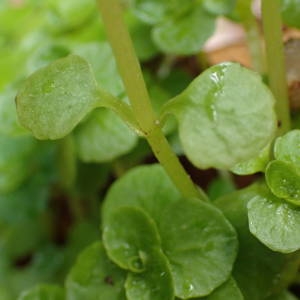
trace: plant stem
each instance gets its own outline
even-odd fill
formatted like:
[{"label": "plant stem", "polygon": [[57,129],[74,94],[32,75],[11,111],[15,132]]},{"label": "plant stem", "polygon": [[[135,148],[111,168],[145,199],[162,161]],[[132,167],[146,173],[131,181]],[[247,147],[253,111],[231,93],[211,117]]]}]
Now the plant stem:
[{"label": "plant stem", "polygon": [[171,179],[180,191],[184,197],[197,197],[206,200],[207,198],[204,192],[196,187],[172,150],[161,130],[154,113],[139,63],[128,31],[123,19],[123,15],[121,6],[118,0],[98,0],[103,21],[106,28],[107,34],[117,62],[118,68],[124,83],[127,94],[130,100],[134,115],[137,121],[139,127],[142,131],[158,160],[164,168]]},{"label": "plant stem", "polygon": [[287,87],[285,64],[282,37],[282,24],[280,12],[280,0],[263,0],[262,5],[263,25],[265,38],[269,84],[270,88],[275,96],[276,101],[275,108],[277,113],[279,128],[279,134],[282,134],[289,130],[291,125]]},{"label": "plant stem", "polygon": [[77,172],[75,149],[74,142],[72,137],[73,136],[69,135],[62,139],[59,144],[58,155],[59,170],[60,180],[61,186],[68,195],[68,205],[70,209],[72,215],[75,220],[79,221],[83,218],[80,201],[76,192],[74,188]]}]

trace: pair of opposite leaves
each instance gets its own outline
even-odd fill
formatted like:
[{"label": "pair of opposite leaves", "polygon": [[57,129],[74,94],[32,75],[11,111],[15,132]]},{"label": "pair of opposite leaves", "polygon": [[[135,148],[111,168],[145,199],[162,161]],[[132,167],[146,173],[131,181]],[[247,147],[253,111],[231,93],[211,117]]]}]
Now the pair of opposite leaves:
[{"label": "pair of opposite leaves", "polygon": [[[198,77],[179,95],[167,102],[161,111],[160,119],[164,120],[168,114],[174,114],[178,121],[180,138],[185,154],[198,168],[207,168],[212,167],[224,169],[230,169],[238,163],[246,161],[255,156],[266,146],[273,137],[276,127],[276,118],[273,107],[274,100],[270,92],[257,74],[234,63],[224,63],[210,68]],[[128,124],[138,132],[139,130],[132,112],[130,106],[102,90],[98,85],[88,63],[80,57],[75,55],[71,55],[56,61],[32,74],[24,83],[16,97],[18,117],[22,125],[32,131],[35,137],[42,139],[59,139],[69,134],[80,122],[84,122],[87,115],[93,110],[100,107],[108,107],[119,113]]]}]

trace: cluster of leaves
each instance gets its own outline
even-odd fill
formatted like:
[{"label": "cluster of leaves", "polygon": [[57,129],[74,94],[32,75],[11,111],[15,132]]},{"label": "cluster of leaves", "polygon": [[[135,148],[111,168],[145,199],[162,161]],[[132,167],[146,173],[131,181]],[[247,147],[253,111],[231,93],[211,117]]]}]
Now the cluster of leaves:
[{"label": "cluster of leaves", "polygon": [[[180,145],[179,153],[183,153],[196,167],[229,170],[238,174],[265,173],[266,181],[207,202],[182,197],[160,165],[142,166],[132,169],[110,186],[101,208],[101,234],[98,230],[98,204],[111,175],[140,163],[150,153],[130,106],[99,16],[95,1],[26,0],[20,7],[14,7],[6,0],[0,4],[1,49],[0,54],[0,208],[0,298],[4,300],[19,299],[139,299],[170,300],[174,299],[291,300],[295,298],[285,290],[296,276],[300,258],[299,221],[299,130],[292,131],[277,139],[272,146],[277,124],[273,96],[257,74],[234,63],[226,63],[209,68],[191,82],[190,75],[177,70],[159,79],[159,73],[144,70],[152,102],[158,116],[158,123],[170,139],[177,137],[177,128],[170,115],[176,118]],[[124,3],[126,20],[139,59],[145,62],[164,55],[188,55],[198,53],[213,31],[216,18],[223,14],[242,22],[250,1],[216,0],[185,1],[133,0]],[[56,197],[60,203],[65,198],[73,216],[62,245],[57,242],[55,223],[66,216],[57,216],[54,207]],[[300,27],[296,0],[282,2],[283,17],[287,25]],[[78,257],[74,265],[75,258],[81,250],[92,242]]]}]

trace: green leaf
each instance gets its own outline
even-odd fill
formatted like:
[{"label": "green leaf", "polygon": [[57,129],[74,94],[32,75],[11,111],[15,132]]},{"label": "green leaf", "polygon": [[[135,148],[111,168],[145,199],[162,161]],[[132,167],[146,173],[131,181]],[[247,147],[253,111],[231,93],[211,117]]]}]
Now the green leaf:
[{"label": "green leaf", "polygon": [[73,47],[73,52],[78,55],[82,57],[90,64],[95,75],[95,77],[101,88],[102,89],[116,96],[124,93],[124,87],[120,76],[117,69],[115,59],[113,55],[112,50],[110,46],[107,42],[89,42],[91,43],[80,44]]},{"label": "green leaf", "polygon": [[290,253],[300,249],[300,235],[298,234],[300,230],[300,209],[281,200],[272,195],[266,187],[260,189],[259,193],[248,203],[248,210],[249,226],[251,233],[272,250],[284,253]]},{"label": "green leaf", "polygon": [[7,89],[3,91],[0,95],[0,121],[1,119],[0,128],[0,134],[11,136],[16,136],[23,135],[27,133],[27,131],[25,128],[21,127],[17,119],[16,108],[14,99],[16,94],[16,91],[12,88],[7,88]]},{"label": "green leaf", "polygon": [[104,224],[114,210],[115,210],[123,206],[132,206],[141,208],[157,223],[162,218],[161,216],[164,209],[171,203],[178,201],[181,197],[181,196],[177,189],[171,181],[168,176],[160,165],[150,165],[148,166],[140,166],[133,169],[128,172],[114,183],[110,188],[106,196],[102,209],[102,217]]},{"label": "green leaf", "polygon": [[276,295],[273,295],[267,298],[266,300],[298,300],[298,298],[296,298],[293,294],[288,291],[284,291]]},{"label": "green leaf", "polygon": [[144,300],[174,300],[174,291],[173,282],[171,274],[170,267],[166,258],[162,252],[157,249],[153,249],[147,260],[145,267],[146,270],[142,273],[129,273],[125,285],[126,293],[128,300],[137,300],[135,299]]},{"label": "green leaf", "polygon": [[235,300],[244,300],[244,298],[240,290],[235,281],[231,276],[230,279],[223,284],[211,293],[208,297],[202,298],[204,300],[228,300],[226,299]]},{"label": "green leaf", "polygon": [[168,113],[173,113],[179,121],[179,133],[184,151],[193,164],[200,168],[206,168],[213,167],[223,169],[230,169],[238,163],[248,160],[257,155],[266,147],[274,135],[276,128],[276,117],[274,111],[274,98],[257,74],[235,63],[225,63],[209,68],[191,83],[187,89],[168,103],[163,110],[163,117]]},{"label": "green leaf", "polygon": [[114,159],[129,152],[133,149],[137,142],[137,136],[115,113],[107,109],[100,108],[92,112],[88,119],[77,127],[74,134],[79,158],[85,162],[106,162]]},{"label": "green leaf", "polygon": [[21,294],[18,298],[18,300],[63,300],[65,299],[64,294],[64,290],[62,287],[54,285],[50,285],[42,284],[44,285],[39,285],[31,289],[21,293]]},{"label": "green leaf", "polygon": [[201,6],[193,6],[185,13],[178,17],[176,15],[166,19],[161,23],[157,25],[153,28],[153,38],[158,48],[165,52],[180,55],[187,55],[194,54],[200,51],[206,41],[211,35],[215,28],[215,18],[211,15],[206,13]]},{"label": "green leaf", "polygon": [[[238,234],[239,246],[239,250],[232,274],[236,281],[244,296],[245,300],[259,300],[264,299],[273,293],[277,292],[287,287],[298,272],[297,268],[299,257],[299,252],[288,254],[284,254],[272,251],[264,245],[250,233],[249,229],[247,205],[249,201],[259,195],[261,187],[256,184],[247,188],[225,196],[219,199],[214,202],[224,213],[235,228]],[[266,223],[268,221],[269,216],[265,216]]]},{"label": "green leaf", "polygon": [[42,139],[56,139],[61,138],[68,134],[96,105],[97,101],[96,92],[96,83],[93,75],[87,62],[78,56],[72,55],[58,60],[46,67],[39,70],[33,74],[25,81],[16,98],[18,116],[22,125],[32,131],[35,137]]},{"label": "green leaf", "polygon": [[27,71],[29,74],[34,72],[39,69],[46,66],[51,63],[55,60],[63,57],[68,55],[70,51],[64,46],[57,44],[53,42],[51,44],[50,42],[37,48],[30,56],[26,63]]},{"label": "green leaf", "polygon": [[203,0],[203,4],[202,4],[207,11],[213,14],[218,15],[225,15],[230,13],[234,8],[236,4],[236,0]]},{"label": "green leaf", "polygon": [[95,1],[91,0],[87,0],[83,1],[79,0],[67,0],[63,1],[55,0],[49,0],[48,3],[49,7],[48,12],[48,18],[47,20],[49,24],[51,29],[56,31],[61,32],[77,28],[77,27],[81,26],[91,18],[96,10],[96,5]]},{"label": "green leaf", "polygon": [[287,133],[283,136],[277,138],[274,145],[274,155],[276,159],[284,162],[293,164],[293,166],[299,170],[300,170],[300,130],[292,130]]},{"label": "green leaf", "polygon": [[282,8],[281,7],[282,13],[283,23],[286,25],[293,27],[300,28],[300,10],[299,1],[297,0],[281,0],[281,4]]},{"label": "green leaf", "polygon": [[235,231],[220,211],[211,205],[197,200],[182,200],[171,204],[166,208],[159,224],[159,230],[161,238],[163,250],[170,263],[175,286],[175,295],[180,298],[188,298],[204,296],[208,295],[216,288],[227,280],[231,273],[234,261],[236,257],[238,244]]},{"label": "green leaf", "polygon": [[140,61],[145,61],[150,59],[158,54],[158,50],[153,41],[151,37],[151,31],[152,27],[149,25],[141,21],[130,11],[126,15],[126,23],[128,26],[130,34],[132,38],[133,44],[137,55]]},{"label": "green leaf", "polygon": [[146,270],[148,260],[152,253],[152,249],[159,249],[160,245],[160,238],[155,224],[151,218],[139,208],[133,207],[120,207],[111,214],[104,224],[103,231],[103,241],[109,257],[122,268],[138,273]]},{"label": "green leaf", "polygon": [[237,164],[232,168],[231,169],[232,172],[239,175],[248,175],[253,174],[259,172],[264,172],[270,159],[270,144],[268,144],[265,148],[261,150],[259,154],[251,159]]},{"label": "green leaf", "polygon": [[126,300],[124,287],[125,279],[125,272],[112,263],[108,258],[102,245],[100,242],[96,242],[81,253],[78,258],[76,263],[71,270],[66,281],[66,299],[78,300],[81,299],[95,299],[99,300],[103,299]]},{"label": "green leaf", "polygon": [[278,197],[286,200],[296,205],[300,205],[300,175],[297,171],[292,164],[287,163],[280,161],[274,160],[269,163],[267,167],[265,177],[266,175],[266,181],[270,189],[274,195]]},{"label": "green leaf", "polygon": [[36,149],[36,142],[31,136],[17,137],[9,137],[0,135],[0,193],[7,193],[17,188],[24,180],[30,173],[30,167],[28,167],[28,161],[32,156]]},{"label": "green leaf", "polygon": [[136,15],[143,21],[149,24],[154,24],[158,23],[162,21],[167,17],[169,9],[170,9],[170,2],[172,2],[173,1],[163,0],[134,0],[133,3],[133,10]]}]

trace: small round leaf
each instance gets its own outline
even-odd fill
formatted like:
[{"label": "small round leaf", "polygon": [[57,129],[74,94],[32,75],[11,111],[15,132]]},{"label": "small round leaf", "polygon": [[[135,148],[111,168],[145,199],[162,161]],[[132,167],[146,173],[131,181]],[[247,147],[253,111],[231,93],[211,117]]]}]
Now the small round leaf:
[{"label": "small round leaf", "polygon": [[290,204],[284,202],[280,199],[271,194],[267,188],[266,188],[250,200],[247,206],[248,210],[249,226],[251,233],[258,238],[261,242],[274,251],[285,253],[290,253],[300,249],[300,237],[299,233],[300,229],[300,209]]},{"label": "small round leaf", "polygon": [[41,69],[32,74],[24,83],[18,94],[16,99],[18,116],[22,125],[32,131],[35,137],[39,139],[58,139],[63,137],[69,133],[95,106],[97,102],[97,98],[94,94],[96,91],[96,83],[91,70],[87,62],[78,56],[72,55],[60,59]]},{"label": "small round leaf", "polygon": [[132,207],[120,207],[111,214],[108,220],[104,223],[103,234],[103,239],[105,247],[110,258],[121,267],[130,271],[139,273],[145,271],[148,265],[148,261],[154,247],[159,249],[160,243],[160,239],[154,222],[140,208]]},{"label": "small round leaf", "polygon": [[274,110],[274,99],[271,93],[257,74],[235,63],[224,63],[210,68],[193,81],[185,91],[165,105],[163,114],[173,113],[179,121],[179,133],[184,151],[193,164],[200,168],[206,168],[213,167],[223,169],[230,169],[238,163],[248,160],[257,155],[266,147],[273,137],[276,129],[276,118]]}]

